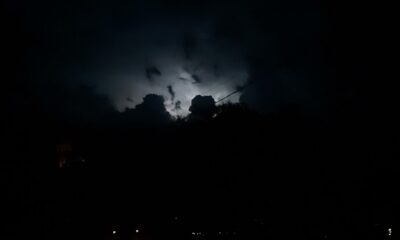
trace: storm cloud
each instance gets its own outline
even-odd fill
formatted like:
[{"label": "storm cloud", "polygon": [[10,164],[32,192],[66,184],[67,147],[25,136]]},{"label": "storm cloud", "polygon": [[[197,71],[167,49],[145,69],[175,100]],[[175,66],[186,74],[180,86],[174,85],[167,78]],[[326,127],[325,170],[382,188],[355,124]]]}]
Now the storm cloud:
[{"label": "storm cloud", "polygon": [[[162,24],[158,26],[149,26],[146,32],[120,34],[116,48],[109,52],[110,56],[106,57],[107,61],[99,63],[104,71],[93,80],[99,92],[110,97],[118,110],[122,111],[127,107],[133,107],[140,102],[146,94],[156,94],[161,95],[166,99],[165,104],[169,112],[173,115],[187,115],[191,99],[197,95],[211,95],[216,99],[220,99],[235,90],[235,86],[243,84],[247,81],[248,75],[246,61],[242,49],[235,46],[228,41],[217,42],[214,35],[212,26],[206,25],[198,30],[193,30],[192,38],[196,38],[196,50],[185,46],[184,27],[178,25]],[[146,61],[152,62],[156,67],[146,67]],[[219,75],[215,74],[214,65],[219,65]],[[175,107],[177,101],[180,101],[180,108]],[[238,102],[238,96],[230,101]],[[126,101],[127,97],[133,101]],[[190,58],[187,57],[190,51]]]},{"label": "storm cloud", "polygon": [[[118,1],[100,1],[95,8],[77,1],[58,1],[57,5],[50,1],[42,0],[36,4],[28,3],[22,4],[8,3],[20,16],[26,32],[32,34],[31,39],[36,39],[35,47],[28,49],[27,60],[32,68],[30,75],[34,76],[38,89],[51,84],[58,86],[90,86],[97,94],[107,97],[115,109],[121,112],[141,104],[146,95],[155,94],[163,97],[166,109],[173,116],[189,114],[190,101],[197,95],[210,96],[219,104],[229,101],[234,102],[241,101],[257,109],[267,112],[287,103],[294,102],[306,105],[312,105],[324,95],[319,82],[321,78],[319,60],[320,55],[319,36],[323,24],[318,6],[302,2],[288,0],[280,1],[246,1],[246,4],[229,1],[163,1],[159,0],[137,1],[122,4]],[[52,11],[44,11],[40,6],[44,4],[53,6]],[[218,101],[236,91],[238,92],[220,102]]]}]

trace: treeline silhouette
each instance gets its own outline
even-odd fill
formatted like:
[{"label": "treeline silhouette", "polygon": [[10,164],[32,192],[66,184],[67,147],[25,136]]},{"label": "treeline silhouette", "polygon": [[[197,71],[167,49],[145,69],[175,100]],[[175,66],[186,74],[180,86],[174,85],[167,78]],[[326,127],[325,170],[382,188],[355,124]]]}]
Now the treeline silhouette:
[{"label": "treeline silhouette", "polygon": [[[165,109],[162,97],[148,94],[141,105],[121,113],[111,113],[94,123],[79,124],[57,121],[39,114],[17,115],[5,132],[8,141],[4,146],[8,157],[3,160],[6,189],[6,232],[1,233],[11,239],[33,237],[43,239],[133,239],[192,239],[192,232],[203,232],[205,239],[381,239],[387,235],[387,229],[394,226],[399,199],[395,189],[399,171],[393,168],[397,154],[394,141],[385,137],[378,131],[356,121],[357,117],[343,111],[335,114],[335,122],[323,122],[304,114],[300,106],[291,105],[271,114],[261,114],[244,105],[228,103],[217,105],[212,97],[198,96],[194,98],[188,117],[173,119]],[[136,227],[140,229],[140,234],[135,232]],[[112,235],[115,228],[118,234]]]}]

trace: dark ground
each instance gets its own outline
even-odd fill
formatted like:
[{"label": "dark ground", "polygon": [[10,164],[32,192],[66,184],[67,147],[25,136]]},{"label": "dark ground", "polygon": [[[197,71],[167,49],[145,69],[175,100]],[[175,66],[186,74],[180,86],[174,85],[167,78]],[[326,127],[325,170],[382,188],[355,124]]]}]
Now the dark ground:
[{"label": "dark ground", "polygon": [[[1,232],[9,239],[35,238],[44,239],[130,239],[134,236],[145,239],[318,239],[383,239],[391,227],[396,235],[398,215],[398,169],[394,166],[399,154],[396,139],[386,132],[370,129],[368,121],[349,124],[348,120],[338,119],[335,127],[305,119],[294,107],[273,115],[262,116],[239,107],[225,110],[215,118],[205,122],[193,123],[180,121],[165,125],[133,127],[128,125],[116,125],[61,128],[49,125],[38,125],[26,132],[8,132],[9,139],[7,152],[11,157],[2,176],[6,186],[6,232]],[[58,160],[63,154],[56,150],[59,143],[67,143],[72,149],[67,155],[69,165],[59,168]],[[192,236],[192,232],[203,232],[205,236]]]}]

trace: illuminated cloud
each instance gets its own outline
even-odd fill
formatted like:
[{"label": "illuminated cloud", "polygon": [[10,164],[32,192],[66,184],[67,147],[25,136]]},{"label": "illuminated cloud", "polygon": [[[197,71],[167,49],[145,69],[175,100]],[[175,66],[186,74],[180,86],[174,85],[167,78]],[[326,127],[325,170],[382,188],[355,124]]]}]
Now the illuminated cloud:
[{"label": "illuminated cloud", "polygon": [[[216,41],[211,33],[207,35],[207,31],[211,31],[212,27],[206,27],[192,34],[190,38],[195,39],[196,44],[191,44],[189,49],[185,44],[184,30],[177,26],[163,26],[148,28],[152,31],[143,32],[138,40],[129,35],[125,37],[132,40],[130,49],[126,44],[126,38],[119,45],[122,49],[113,49],[107,62],[101,62],[104,66],[103,71],[99,76],[95,83],[99,92],[108,96],[113,102],[117,110],[123,111],[127,108],[133,108],[142,102],[143,97],[149,94],[156,94],[164,97],[166,109],[174,116],[187,115],[191,100],[197,95],[210,95],[217,101],[236,90],[236,86],[246,84],[248,77],[247,67],[241,50],[228,41]],[[169,29],[169,35],[161,40],[153,37],[156,33],[162,31],[158,28]],[[239,102],[240,93],[226,100],[234,102]]]}]

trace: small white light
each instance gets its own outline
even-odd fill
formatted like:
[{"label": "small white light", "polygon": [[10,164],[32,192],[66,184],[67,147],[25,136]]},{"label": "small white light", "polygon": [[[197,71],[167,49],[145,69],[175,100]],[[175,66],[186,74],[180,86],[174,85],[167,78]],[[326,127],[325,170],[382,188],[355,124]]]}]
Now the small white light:
[{"label": "small white light", "polygon": [[113,229],[112,234],[115,235],[116,233],[115,229],[114,231]]},{"label": "small white light", "polygon": [[219,232],[219,235],[222,235],[222,232]]},{"label": "small white light", "polygon": [[196,235],[196,233],[194,232],[192,232],[192,235]]},{"label": "small white light", "polygon": [[134,232],[139,233],[139,229],[135,229],[137,230]]},{"label": "small white light", "polygon": [[390,227],[388,230],[388,236],[391,236],[392,234],[392,229]]}]

